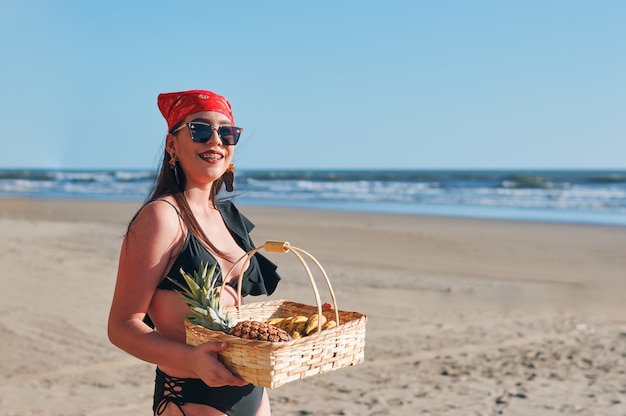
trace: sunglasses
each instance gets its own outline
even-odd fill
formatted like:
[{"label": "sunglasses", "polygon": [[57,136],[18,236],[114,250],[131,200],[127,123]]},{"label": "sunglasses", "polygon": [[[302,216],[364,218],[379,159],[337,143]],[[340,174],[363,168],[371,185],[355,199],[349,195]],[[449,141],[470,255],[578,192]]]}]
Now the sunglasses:
[{"label": "sunglasses", "polygon": [[203,122],[192,121],[184,124],[170,133],[176,133],[186,127],[188,127],[193,142],[200,143],[206,143],[211,139],[213,132],[217,131],[218,136],[224,145],[233,146],[237,144],[243,129],[238,127],[228,126],[222,126],[216,127]]}]

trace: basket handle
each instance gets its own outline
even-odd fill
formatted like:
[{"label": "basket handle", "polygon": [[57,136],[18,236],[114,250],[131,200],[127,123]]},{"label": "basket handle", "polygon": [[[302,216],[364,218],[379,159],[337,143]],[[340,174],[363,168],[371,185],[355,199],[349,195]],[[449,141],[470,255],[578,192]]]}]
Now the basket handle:
[{"label": "basket handle", "polygon": [[[244,262],[242,269],[238,279],[237,292],[237,309],[241,308],[242,300],[242,280],[253,255],[263,249],[268,252],[286,253],[290,252],[296,256],[303,266],[306,272],[314,292],[319,316],[322,316],[322,305],[318,289],[315,280],[307,263],[303,256],[308,257],[317,267],[323,276],[327,286],[333,303],[337,325],[339,325],[339,310],[337,304],[335,295],[329,278],[321,264],[309,253],[296,247],[291,246],[289,242],[283,241],[268,241],[263,245],[259,246],[251,250],[238,259],[231,267],[223,278],[220,293],[222,293],[228,278],[239,263]],[[318,334],[322,328],[318,326]]]}]

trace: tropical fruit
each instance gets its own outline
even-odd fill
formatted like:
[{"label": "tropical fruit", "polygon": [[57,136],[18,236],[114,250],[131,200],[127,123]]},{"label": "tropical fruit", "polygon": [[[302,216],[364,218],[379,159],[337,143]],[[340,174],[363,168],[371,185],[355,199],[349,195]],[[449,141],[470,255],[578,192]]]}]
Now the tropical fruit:
[{"label": "tropical fruit", "polygon": [[220,300],[220,287],[217,287],[218,277],[219,273],[216,270],[217,262],[209,268],[207,264],[201,263],[199,271],[194,271],[192,276],[190,275],[181,268],[180,272],[185,281],[186,286],[169,277],[167,278],[180,288],[178,291],[191,309],[191,313],[184,316],[192,323],[203,326],[211,330],[226,332],[230,329],[231,325],[229,318],[224,312]]},{"label": "tropical fruit", "polygon": [[282,342],[291,340],[291,336],[284,330],[264,322],[254,321],[242,321],[233,326],[220,301],[220,294],[221,288],[218,284],[220,274],[216,270],[217,262],[210,267],[201,263],[199,272],[195,270],[192,277],[181,268],[180,272],[186,282],[186,287],[175,280],[169,279],[180,288],[179,292],[191,309],[191,313],[185,316],[190,322],[215,331],[221,331],[245,339],[275,342]]},{"label": "tropical fruit", "polygon": [[327,319],[324,315],[312,314],[308,319],[305,324],[304,329],[305,335],[309,335],[318,329],[318,327],[322,327],[326,323]]},{"label": "tropical fruit", "polygon": [[283,342],[291,340],[291,336],[285,331],[269,324],[257,321],[246,320],[238,323],[229,330],[229,334],[245,339],[266,341],[275,342]]},{"label": "tropical fruit", "polygon": [[309,316],[301,315],[271,318],[267,322],[268,324],[274,326],[287,332],[293,339],[297,339],[317,333],[319,327],[324,330],[333,328],[337,326],[337,322],[332,319],[328,319],[323,315],[314,314]]}]

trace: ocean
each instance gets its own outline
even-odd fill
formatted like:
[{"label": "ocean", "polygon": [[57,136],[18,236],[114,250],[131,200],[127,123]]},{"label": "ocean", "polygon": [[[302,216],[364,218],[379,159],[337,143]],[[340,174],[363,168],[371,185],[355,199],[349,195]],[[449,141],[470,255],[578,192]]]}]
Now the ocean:
[{"label": "ocean", "polygon": [[[451,216],[495,219],[582,223],[626,226],[626,171],[506,170],[237,170],[234,192],[223,197],[234,197],[238,205],[255,205],[366,212]],[[144,200],[151,189],[156,174],[150,170],[44,170],[0,169],[0,197],[54,198],[63,199]]]}]

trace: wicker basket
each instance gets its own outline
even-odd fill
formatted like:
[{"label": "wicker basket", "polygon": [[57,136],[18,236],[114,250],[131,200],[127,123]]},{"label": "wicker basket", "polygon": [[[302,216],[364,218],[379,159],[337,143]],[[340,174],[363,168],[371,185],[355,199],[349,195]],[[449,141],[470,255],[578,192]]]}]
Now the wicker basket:
[{"label": "wicker basket", "polygon": [[[349,366],[354,366],[364,361],[364,353],[366,316],[356,312],[340,311],[329,279],[319,262],[307,252],[292,246],[287,242],[269,241],[249,252],[237,261],[225,276],[223,280],[222,290],[229,274],[240,262],[244,261],[244,269],[254,254],[262,249],[274,252],[292,253],[299,259],[307,273],[315,295],[317,307],[285,300],[278,300],[241,305],[241,276],[238,285],[238,306],[226,308],[230,318],[234,323],[244,320],[266,321],[271,318],[301,315],[324,314],[327,318],[336,320],[338,324],[335,328],[324,330],[299,339],[286,342],[272,342],[243,339],[186,322],[186,336],[188,345],[198,345],[205,342],[229,342],[229,349],[219,353],[222,362],[234,374],[253,385],[275,388],[292,381]],[[319,292],[311,271],[303,256],[307,257],[315,263],[326,281],[334,306],[334,310],[322,309]]]}]

